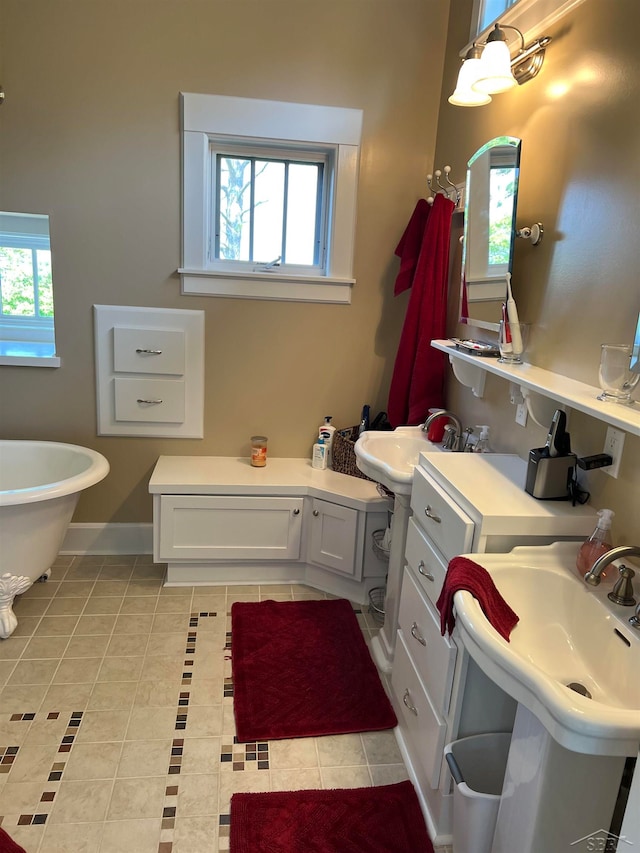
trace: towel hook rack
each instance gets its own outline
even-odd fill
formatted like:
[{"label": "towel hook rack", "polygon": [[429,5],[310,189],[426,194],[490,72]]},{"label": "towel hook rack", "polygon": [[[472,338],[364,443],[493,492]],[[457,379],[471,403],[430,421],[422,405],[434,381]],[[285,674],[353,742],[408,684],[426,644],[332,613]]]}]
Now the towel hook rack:
[{"label": "towel hook rack", "polygon": [[[440,191],[448,198],[455,201],[456,207],[460,204],[461,193],[459,188],[450,179],[451,166],[445,165],[442,170],[438,169],[432,174],[427,175],[427,184],[432,193],[427,199],[428,204],[433,204],[435,194]],[[443,175],[446,183],[442,184],[440,179]]]}]

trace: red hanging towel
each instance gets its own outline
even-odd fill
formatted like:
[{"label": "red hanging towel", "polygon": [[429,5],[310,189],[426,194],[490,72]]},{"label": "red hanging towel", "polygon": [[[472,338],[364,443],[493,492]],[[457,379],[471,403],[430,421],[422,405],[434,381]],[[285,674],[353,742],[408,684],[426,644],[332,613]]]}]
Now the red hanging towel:
[{"label": "red hanging towel", "polygon": [[424,211],[425,200],[419,201],[396,251],[402,257],[401,266],[394,292],[399,293],[407,287],[419,236],[420,224],[424,221],[424,230],[417,255],[410,296],[391,382],[388,405],[388,417],[393,426],[423,422],[427,416],[429,407],[443,407],[446,355],[429,346],[432,339],[443,338],[446,334],[446,323],[451,221],[455,203],[439,192],[428,215]]}]

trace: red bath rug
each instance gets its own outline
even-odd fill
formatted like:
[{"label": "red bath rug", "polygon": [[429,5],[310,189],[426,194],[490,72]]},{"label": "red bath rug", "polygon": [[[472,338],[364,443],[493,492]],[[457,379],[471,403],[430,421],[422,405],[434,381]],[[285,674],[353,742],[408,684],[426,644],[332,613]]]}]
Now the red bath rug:
[{"label": "red bath rug", "polygon": [[1,827],[0,830],[0,853],[26,853],[25,849],[13,841],[10,837]]},{"label": "red bath rug", "polygon": [[392,785],[358,789],[308,790],[291,792],[245,793],[234,794],[231,799],[230,836],[230,853],[357,853],[433,853],[433,847],[428,836],[418,800],[411,782],[406,781]]},{"label": "red bath rug", "polygon": [[236,732],[239,742],[339,734],[388,729],[397,725],[397,719],[385,692],[350,603],[343,599],[288,602],[233,603],[232,608],[232,665]]}]

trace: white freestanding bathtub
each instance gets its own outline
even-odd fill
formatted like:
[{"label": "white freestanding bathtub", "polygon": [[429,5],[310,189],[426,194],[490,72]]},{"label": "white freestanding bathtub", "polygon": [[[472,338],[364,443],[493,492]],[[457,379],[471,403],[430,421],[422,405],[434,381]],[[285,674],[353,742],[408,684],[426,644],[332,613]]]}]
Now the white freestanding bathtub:
[{"label": "white freestanding bathtub", "polygon": [[109,463],[100,453],[81,446],[45,441],[0,440],[0,638],[7,638],[16,628],[17,622],[12,606],[15,595],[25,591],[39,578],[50,574],[50,567],[58,554],[81,491],[101,481],[109,473]]}]

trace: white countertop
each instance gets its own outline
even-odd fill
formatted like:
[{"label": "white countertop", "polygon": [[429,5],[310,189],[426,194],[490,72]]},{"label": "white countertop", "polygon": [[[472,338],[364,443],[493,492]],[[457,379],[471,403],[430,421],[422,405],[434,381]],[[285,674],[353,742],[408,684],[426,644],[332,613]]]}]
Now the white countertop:
[{"label": "white countertop", "polygon": [[149,493],[154,494],[251,495],[293,496],[306,495],[331,500],[332,496],[339,496],[342,504],[367,511],[385,511],[390,503],[386,498],[382,498],[373,482],[327,469],[321,470],[312,468],[310,459],[301,458],[268,458],[265,467],[252,467],[248,458],[208,456],[180,456],[164,455],[159,457],[149,482]]},{"label": "white countertop", "polygon": [[572,505],[571,501],[537,500],[524,491],[527,463],[516,455],[493,453],[482,454],[464,453],[444,453],[439,454],[420,454],[420,465],[468,514],[474,510],[483,516],[483,532],[488,535],[518,533],[522,534],[531,533],[579,537],[591,535],[595,526],[596,512],[590,505]]}]

